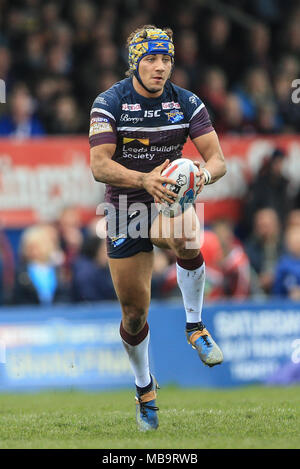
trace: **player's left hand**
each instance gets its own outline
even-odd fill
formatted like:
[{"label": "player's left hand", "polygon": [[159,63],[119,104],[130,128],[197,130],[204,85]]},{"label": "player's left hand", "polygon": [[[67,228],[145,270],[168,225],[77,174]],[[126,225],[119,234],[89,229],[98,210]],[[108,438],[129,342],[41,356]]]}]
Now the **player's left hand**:
[{"label": "player's left hand", "polygon": [[198,183],[196,185],[198,186],[197,195],[199,195],[202,191],[204,187],[204,174],[200,165],[200,162],[198,161],[193,161],[193,162],[198,169],[200,171],[196,174],[199,179]]}]

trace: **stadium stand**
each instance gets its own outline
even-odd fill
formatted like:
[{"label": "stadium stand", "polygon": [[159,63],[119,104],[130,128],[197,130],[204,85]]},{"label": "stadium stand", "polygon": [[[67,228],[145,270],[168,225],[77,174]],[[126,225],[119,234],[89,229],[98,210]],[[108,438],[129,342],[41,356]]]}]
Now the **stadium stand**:
[{"label": "stadium stand", "polygon": [[[195,1],[179,2],[161,2],[157,0],[127,1],[114,0],[98,2],[94,1],[19,0],[0,2],[0,77],[6,84],[7,103],[0,106],[0,136],[19,139],[49,136],[87,136],[89,123],[89,111],[95,96],[123,78],[127,67],[127,53],[123,45],[127,34],[139,25],[150,23],[171,27],[175,33],[176,66],[171,79],[177,84],[196,92],[205,102],[216,130],[220,136],[242,136],[287,135],[296,134],[300,129],[300,106],[291,97],[293,90],[292,84],[300,75],[300,8],[297,0],[251,2],[230,0],[223,6],[222,15],[217,7],[220,2]],[[281,166],[283,156],[279,149],[263,166],[244,201],[248,217],[232,228],[236,249],[242,250],[243,273],[247,270],[249,261],[252,275],[244,279],[243,297],[256,294],[271,295],[273,288],[273,276],[268,275],[270,268],[275,273],[277,261],[281,270],[285,235],[288,219],[296,220],[299,212],[299,190],[291,194]],[[81,255],[86,248],[86,231],[80,221],[62,233],[61,214],[57,212],[52,228],[60,243],[54,257],[67,289],[71,288],[75,266],[89,262]],[[22,230],[19,226],[17,231],[5,230],[6,249],[4,254],[2,240],[0,247],[0,302],[29,302],[22,293],[16,296],[19,274],[15,275],[16,288],[12,289],[13,263],[17,273],[24,267],[24,259],[19,255]],[[218,290],[217,299],[234,294],[234,285],[223,285],[229,277],[228,248],[224,240],[226,219],[209,227],[219,239],[221,254],[213,270]],[[179,295],[172,274],[174,259],[157,252],[157,267],[154,278],[153,295],[159,298]],[[271,224],[271,233],[259,233],[262,223]],[[84,297],[65,295],[68,301],[79,301]],[[263,213],[269,220],[259,221],[262,209],[269,209]],[[101,274],[110,276],[104,265]],[[278,221],[271,212],[272,208],[277,211]],[[281,288],[275,286],[274,291],[280,295]],[[39,299],[35,293],[33,303]]]}]

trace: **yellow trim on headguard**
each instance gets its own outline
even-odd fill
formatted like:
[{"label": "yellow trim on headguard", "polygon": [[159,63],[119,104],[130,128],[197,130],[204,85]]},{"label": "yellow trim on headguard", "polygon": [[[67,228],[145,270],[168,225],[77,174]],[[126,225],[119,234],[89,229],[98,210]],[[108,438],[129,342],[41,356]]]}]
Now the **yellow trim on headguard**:
[{"label": "yellow trim on headguard", "polygon": [[129,69],[132,71],[137,71],[139,62],[144,56],[154,54],[165,54],[171,56],[172,60],[174,59],[174,45],[171,38],[162,30],[158,28],[154,29],[146,29],[147,36],[145,37],[144,31],[138,32],[132,39],[129,45],[129,55],[128,59],[129,65]]}]

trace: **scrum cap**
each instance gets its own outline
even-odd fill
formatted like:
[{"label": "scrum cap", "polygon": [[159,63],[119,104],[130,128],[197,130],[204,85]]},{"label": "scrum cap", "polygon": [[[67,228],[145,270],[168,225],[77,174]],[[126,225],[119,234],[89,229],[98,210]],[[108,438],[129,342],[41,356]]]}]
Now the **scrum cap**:
[{"label": "scrum cap", "polygon": [[147,29],[143,31],[137,33],[132,39],[129,45],[129,69],[135,73],[137,73],[140,60],[147,55],[158,54],[165,54],[170,56],[173,61],[174,57],[174,45],[172,40],[165,31],[158,28],[153,29]]}]

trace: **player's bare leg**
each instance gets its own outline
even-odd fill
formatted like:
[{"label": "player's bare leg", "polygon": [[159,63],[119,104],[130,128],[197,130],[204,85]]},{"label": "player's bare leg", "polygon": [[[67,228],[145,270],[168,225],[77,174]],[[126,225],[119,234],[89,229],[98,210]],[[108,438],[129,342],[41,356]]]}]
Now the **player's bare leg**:
[{"label": "player's bare leg", "polygon": [[136,396],[137,410],[137,421],[140,431],[146,431],[158,428],[158,420],[156,412],[158,409],[155,404],[157,384],[155,378],[150,374],[148,350],[150,335],[147,319],[151,296],[151,279],[153,264],[153,252],[141,252],[131,257],[119,259],[109,259],[109,264],[112,278],[116,292],[122,308],[122,319],[120,327],[120,334],[132,368],[135,376],[135,381],[137,392]]},{"label": "player's bare leg", "polygon": [[200,358],[205,365],[212,366],[222,363],[223,359],[223,354],[208,332],[201,320],[205,280],[205,264],[200,249],[200,241],[201,237],[200,224],[195,211],[192,206],[180,216],[173,219],[167,218],[160,214],[153,223],[150,232],[151,240],[157,247],[172,249],[177,257],[177,281],[182,293],[183,300],[186,314],[186,334],[188,342],[197,350]]}]

